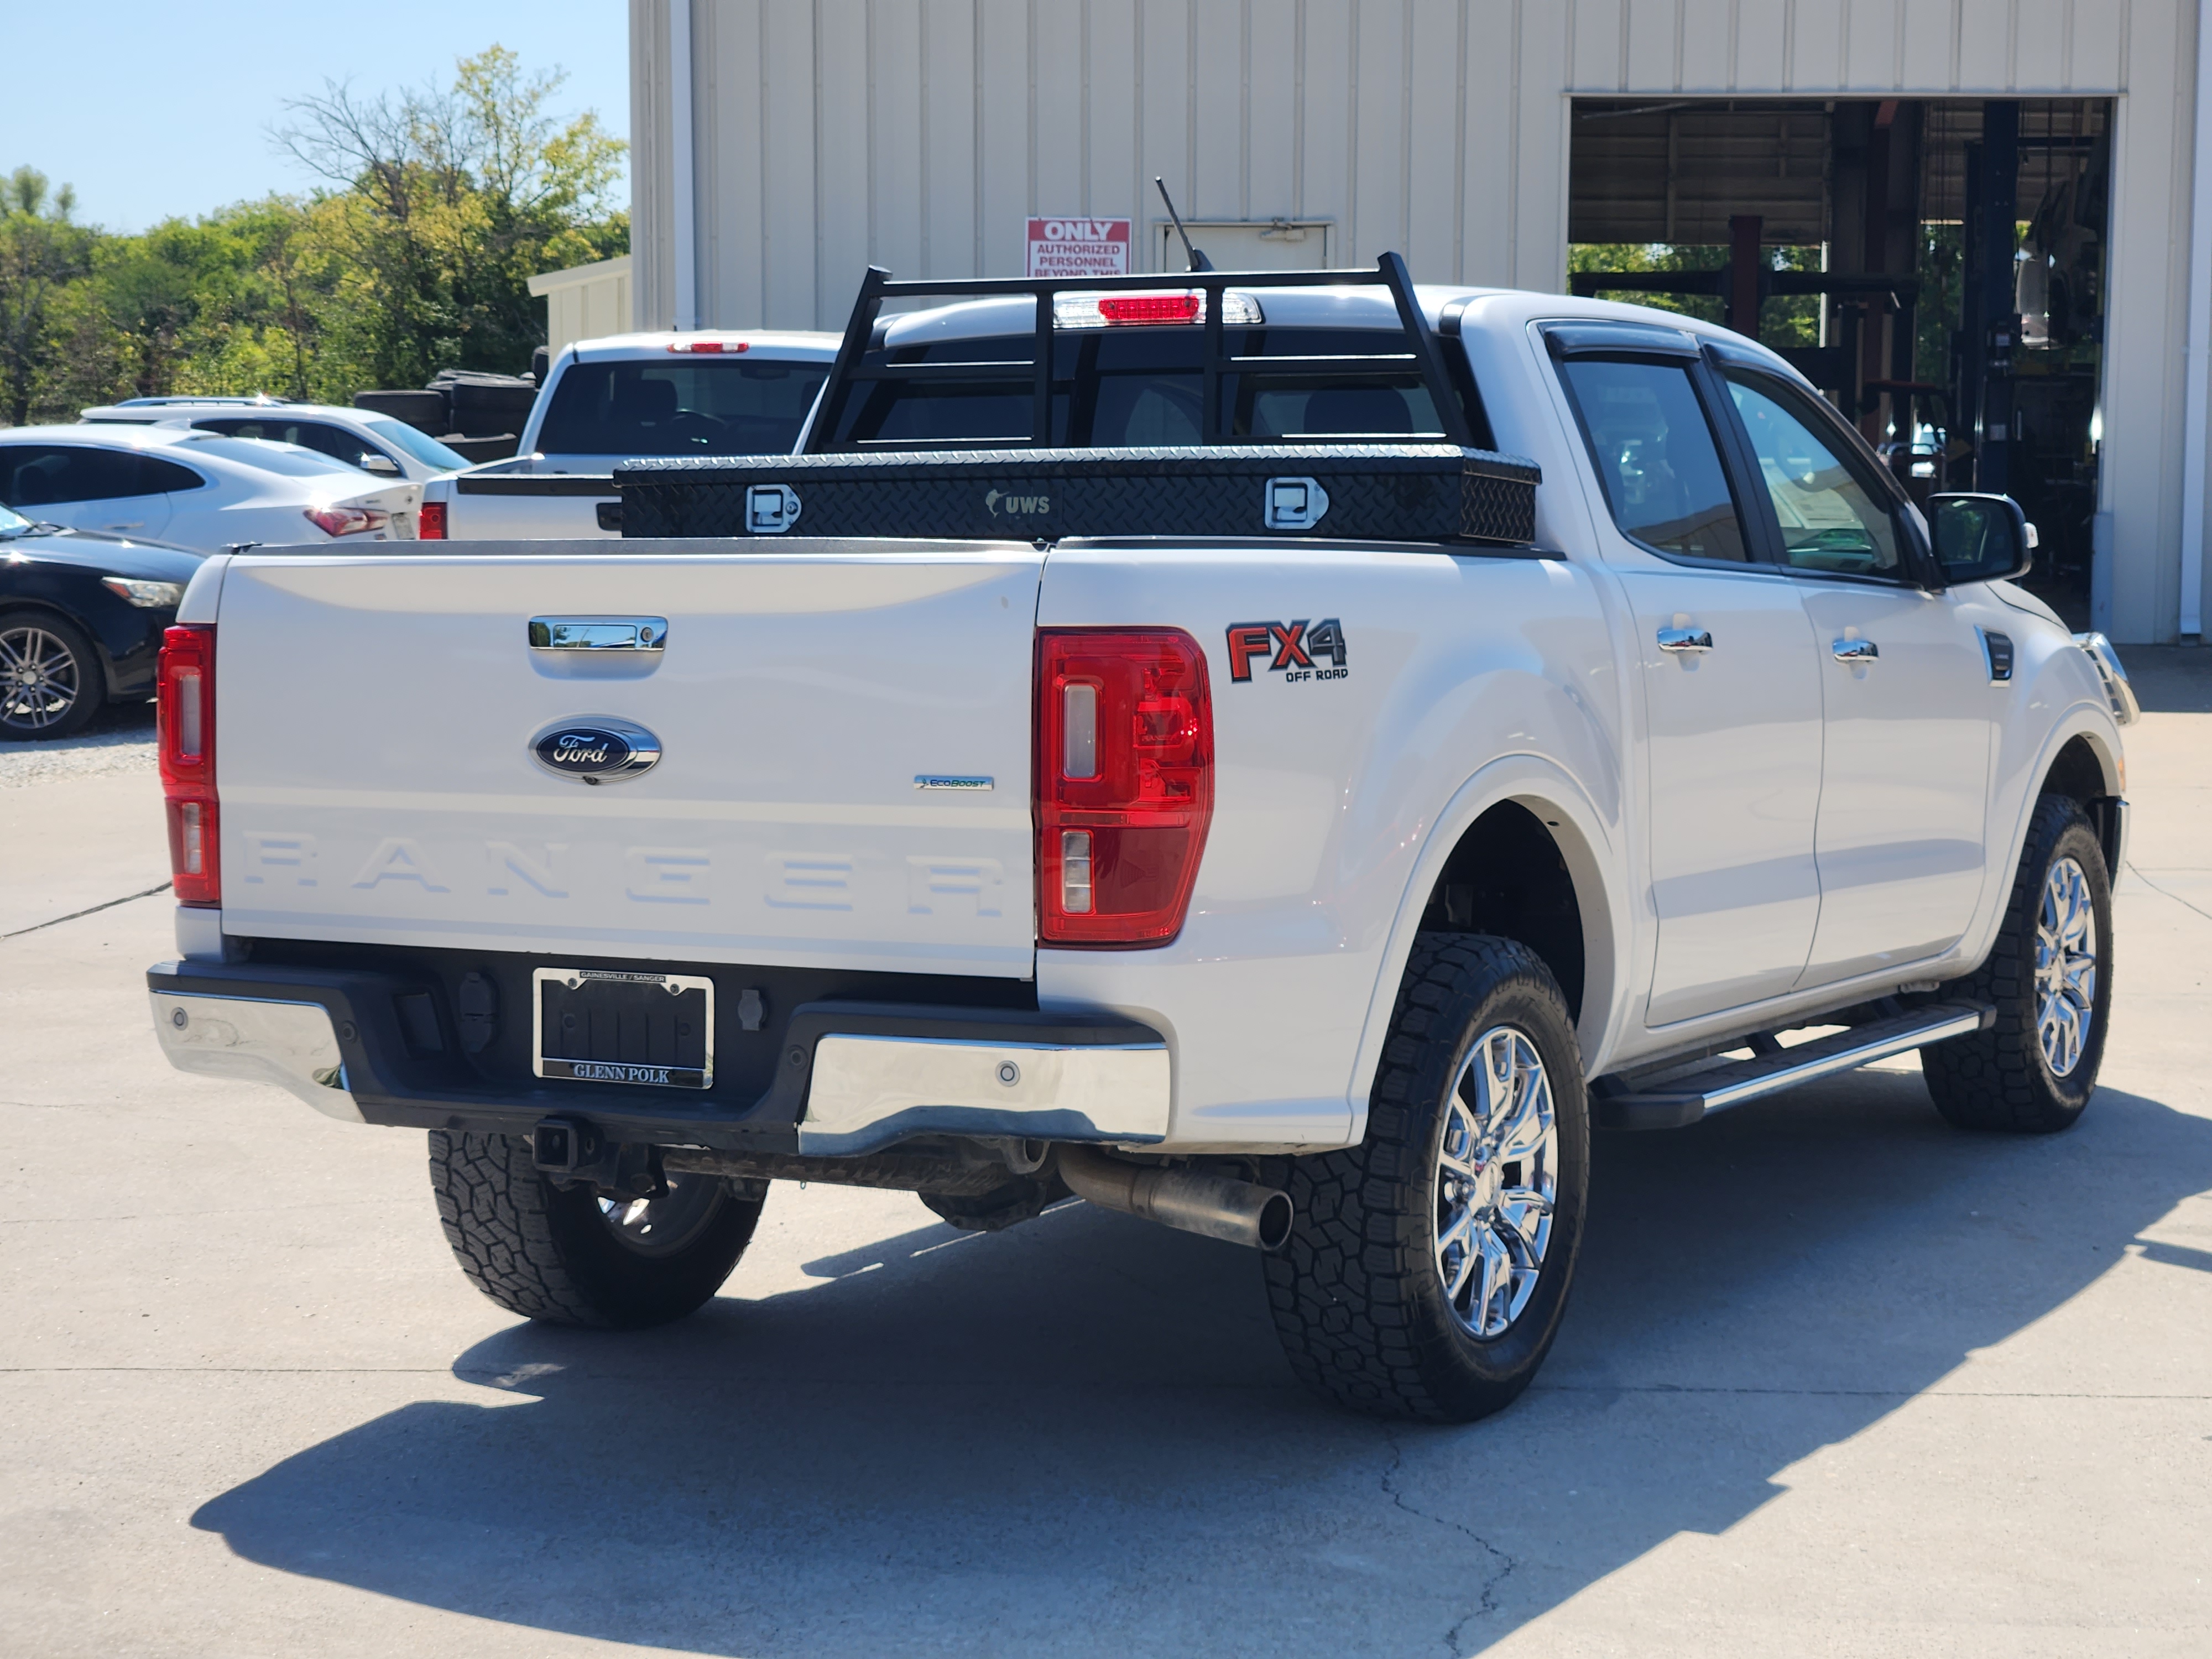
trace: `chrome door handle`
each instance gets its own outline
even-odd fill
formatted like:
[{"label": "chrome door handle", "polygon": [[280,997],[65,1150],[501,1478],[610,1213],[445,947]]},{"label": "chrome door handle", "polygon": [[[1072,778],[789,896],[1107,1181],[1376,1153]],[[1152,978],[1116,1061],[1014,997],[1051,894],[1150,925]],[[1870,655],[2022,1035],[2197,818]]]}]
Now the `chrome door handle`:
[{"label": "chrome door handle", "polygon": [[1878,659],[1880,653],[1875,641],[1863,639],[1840,639],[1833,641],[1832,651],[1835,660],[1849,664],[1863,663]]},{"label": "chrome door handle", "polygon": [[665,650],[668,631],[667,619],[659,617],[537,617],[528,621],[528,642],[536,650],[595,652],[613,650],[657,653]]},{"label": "chrome door handle", "polygon": [[1708,629],[1680,627],[1667,627],[1657,629],[1656,641],[1660,650],[1674,654],[1700,654],[1709,653],[1714,649],[1711,634]]}]

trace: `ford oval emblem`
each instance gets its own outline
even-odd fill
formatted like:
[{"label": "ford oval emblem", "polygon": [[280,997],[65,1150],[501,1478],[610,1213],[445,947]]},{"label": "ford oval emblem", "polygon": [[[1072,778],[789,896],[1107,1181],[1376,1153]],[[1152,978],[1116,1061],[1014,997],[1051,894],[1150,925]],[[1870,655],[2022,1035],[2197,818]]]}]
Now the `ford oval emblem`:
[{"label": "ford oval emblem", "polygon": [[617,782],[637,776],[654,767],[662,755],[659,738],[651,732],[631,722],[603,717],[588,717],[546,727],[532,742],[532,754],[539,766],[551,774],[592,785]]}]

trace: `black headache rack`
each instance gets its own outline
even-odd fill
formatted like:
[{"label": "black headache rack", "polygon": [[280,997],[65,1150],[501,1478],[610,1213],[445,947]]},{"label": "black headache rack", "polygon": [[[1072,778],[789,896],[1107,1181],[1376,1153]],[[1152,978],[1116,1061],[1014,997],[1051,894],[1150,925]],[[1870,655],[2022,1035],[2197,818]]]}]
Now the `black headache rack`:
[{"label": "black headache rack", "polygon": [[[1533,461],[1475,447],[1466,400],[1419,305],[1402,258],[1386,252],[1372,271],[1192,272],[1083,279],[969,279],[898,282],[870,268],[799,454],[635,460],[616,468],[624,538],[804,536],[848,538],[1281,537],[1519,545],[1533,540],[1539,469]],[[1154,448],[1054,447],[1053,421],[1055,380],[1054,301],[1063,294],[1103,295],[1168,289],[1205,295],[1199,364],[1200,444]],[[1230,431],[1224,386],[1233,376],[1243,387],[1274,380],[1417,380],[1435,410],[1441,431],[1390,441],[1301,441]],[[1259,356],[1230,351],[1227,336],[1255,325],[1224,323],[1227,292],[1375,285],[1389,291],[1403,329],[1405,349],[1384,353]],[[846,437],[854,398],[885,382],[1027,383],[1031,404],[1028,439]],[[870,362],[887,300],[946,300],[1030,296],[1036,317],[1030,360]]]}]

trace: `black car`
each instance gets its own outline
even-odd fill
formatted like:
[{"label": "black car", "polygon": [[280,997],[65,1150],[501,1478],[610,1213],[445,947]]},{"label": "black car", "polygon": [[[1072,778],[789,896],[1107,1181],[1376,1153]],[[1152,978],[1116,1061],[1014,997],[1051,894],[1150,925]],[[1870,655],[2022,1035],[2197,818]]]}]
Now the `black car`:
[{"label": "black car", "polygon": [[185,586],[201,563],[201,556],[170,547],[34,522],[0,505],[0,739],[58,738],[79,732],[108,703],[150,696],[164,629],[173,622]]}]

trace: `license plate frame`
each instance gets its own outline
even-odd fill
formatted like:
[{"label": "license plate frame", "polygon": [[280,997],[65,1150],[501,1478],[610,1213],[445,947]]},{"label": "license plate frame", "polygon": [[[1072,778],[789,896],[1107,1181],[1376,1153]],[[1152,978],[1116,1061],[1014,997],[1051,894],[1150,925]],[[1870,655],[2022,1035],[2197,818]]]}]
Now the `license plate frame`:
[{"label": "license plate frame", "polygon": [[[713,1087],[715,987],[709,977],[643,969],[614,969],[553,966],[536,969],[532,975],[532,1054],[535,1076],[546,1079],[700,1091]],[[558,991],[555,1044],[571,1052],[548,1054],[548,987]],[[686,1019],[696,1019],[700,1028],[697,1042],[677,1028]],[[581,1020],[586,1030],[579,1038],[571,1014]],[[656,996],[671,999],[665,1009],[653,1006]],[[703,1000],[694,1005],[687,1000],[696,992]]]}]

